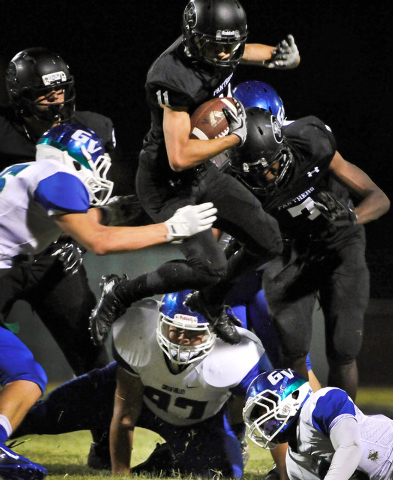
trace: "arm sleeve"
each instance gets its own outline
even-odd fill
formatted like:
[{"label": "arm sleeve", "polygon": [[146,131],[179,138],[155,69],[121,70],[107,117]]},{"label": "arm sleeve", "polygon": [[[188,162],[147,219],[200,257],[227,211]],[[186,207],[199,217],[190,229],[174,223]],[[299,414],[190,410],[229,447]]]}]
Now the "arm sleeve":
[{"label": "arm sleeve", "polygon": [[360,431],[360,428],[355,418],[351,417],[345,417],[338,422],[330,431],[330,439],[335,450],[332,460],[331,465],[325,478],[325,480],[339,480],[349,479],[359,464],[362,455]]}]

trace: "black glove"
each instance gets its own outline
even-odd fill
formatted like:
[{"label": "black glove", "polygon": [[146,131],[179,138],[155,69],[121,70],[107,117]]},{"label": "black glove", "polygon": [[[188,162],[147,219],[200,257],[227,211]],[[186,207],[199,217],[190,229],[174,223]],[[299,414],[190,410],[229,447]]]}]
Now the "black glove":
[{"label": "black glove", "polygon": [[314,204],[317,210],[319,210],[324,217],[332,224],[340,227],[353,225],[357,223],[357,216],[355,212],[347,205],[334,196],[332,193],[323,191],[318,194],[319,201],[314,201]]},{"label": "black glove", "polygon": [[68,242],[60,245],[58,249],[54,251],[51,255],[56,256],[59,261],[63,263],[63,269],[64,273],[73,275],[73,274],[77,273],[79,269],[83,262],[83,254],[87,251],[79,245],[75,243]]},{"label": "black glove", "polygon": [[234,114],[233,111],[226,107],[223,108],[223,112],[228,122],[229,126],[229,134],[235,134],[240,138],[240,142],[239,146],[243,146],[246,140],[247,134],[247,120],[246,113],[244,107],[241,102],[234,98],[235,103],[237,110],[237,115]]},{"label": "black glove", "polygon": [[141,214],[143,210],[136,195],[129,195],[127,196],[116,196],[112,198],[103,206],[99,207],[102,213],[102,218],[101,223],[107,226],[132,225]]}]

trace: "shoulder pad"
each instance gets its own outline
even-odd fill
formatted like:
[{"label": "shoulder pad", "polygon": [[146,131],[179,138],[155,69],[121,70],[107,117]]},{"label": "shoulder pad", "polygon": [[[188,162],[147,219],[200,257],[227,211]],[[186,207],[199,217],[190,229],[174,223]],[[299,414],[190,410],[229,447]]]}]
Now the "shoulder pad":
[{"label": "shoulder pad", "polygon": [[240,383],[241,381],[257,363],[264,353],[264,349],[259,339],[251,332],[242,328],[236,327],[241,335],[241,340],[239,344],[235,345],[229,345],[218,338],[212,351],[205,359],[203,363],[203,370],[204,380],[213,387],[222,388],[234,387]]},{"label": "shoulder pad", "polygon": [[135,367],[141,367],[147,364],[150,358],[151,346],[152,342],[155,342],[157,321],[159,302],[152,299],[145,299],[132,305],[123,316],[114,323],[113,330],[113,347],[117,353],[128,365]]}]

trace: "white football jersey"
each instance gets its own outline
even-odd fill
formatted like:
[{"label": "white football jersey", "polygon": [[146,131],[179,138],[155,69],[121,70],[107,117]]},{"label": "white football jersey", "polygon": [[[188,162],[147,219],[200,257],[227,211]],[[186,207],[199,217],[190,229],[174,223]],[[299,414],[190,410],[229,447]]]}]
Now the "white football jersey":
[{"label": "white football jersey", "polygon": [[13,165],[0,172],[0,269],[8,269],[12,267],[14,257],[18,255],[32,256],[43,251],[60,236],[61,230],[51,218],[51,215],[71,213],[85,213],[90,206],[89,193],[81,180],[71,168],[54,160],[44,160],[37,162],[29,162]]},{"label": "white football jersey", "polygon": [[259,340],[253,333],[241,328],[238,329],[241,335],[241,342],[237,345],[228,345],[218,338],[212,350],[204,359],[192,363],[179,373],[173,374],[169,369],[163,352],[157,343],[156,334],[159,302],[151,299],[146,299],[132,306],[123,317],[114,323],[113,334],[115,358],[123,368],[127,369],[132,374],[138,376],[145,387],[144,402],[155,415],[167,422],[177,426],[185,426],[200,422],[215,415],[229,398],[233,389],[237,395],[245,394],[248,384],[261,372],[259,362],[265,352]]},{"label": "white football jersey", "polygon": [[337,388],[327,387],[319,390],[311,395],[302,408],[297,429],[297,452],[290,448],[287,454],[287,466],[288,474],[291,480],[316,480],[320,478],[317,473],[319,462],[322,458],[330,462],[335,451],[329,437],[329,432],[343,417],[354,417],[360,426],[362,447],[362,457],[357,469],[367,473],[370,480],[393,479],[393,421],[384,415],[365,415],[356,407],[345,392]]}]

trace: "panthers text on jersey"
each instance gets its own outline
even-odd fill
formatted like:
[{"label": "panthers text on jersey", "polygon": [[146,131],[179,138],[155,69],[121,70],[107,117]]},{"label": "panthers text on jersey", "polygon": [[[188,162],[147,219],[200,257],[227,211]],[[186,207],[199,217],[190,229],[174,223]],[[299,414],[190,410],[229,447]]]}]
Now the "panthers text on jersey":
[{"label": "panthers text on jersey", "polygon": [[115,322],[113,332],[115,358],[120,366],[126,369],[132,375],[138,376],[145,387],[144,394],[144,402],[155,415],[172,425],[185,426],[201,422],[217,414],[231,394],[244,395],[250,383],[262,369],[265,353],[259,339],[252,333],[240,327],[241,341],[238,345],[229,345],[217,338],[214,348],[207,357],[192,363],[179,373],[173,374],[169,369],[163,352],[159,346],[156,337],[156,331],[159,302],[149,299],[137,303],[130,308],[122,318]]}]

